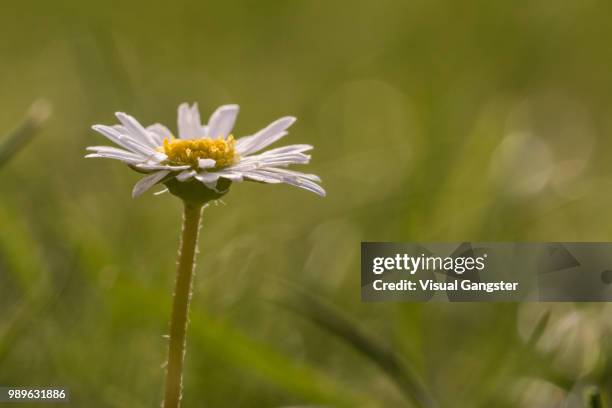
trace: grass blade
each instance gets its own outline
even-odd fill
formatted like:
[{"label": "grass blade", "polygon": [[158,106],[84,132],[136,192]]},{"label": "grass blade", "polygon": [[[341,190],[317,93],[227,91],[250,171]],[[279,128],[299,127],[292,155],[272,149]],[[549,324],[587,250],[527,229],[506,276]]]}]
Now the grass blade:
[{"label": "grass blade", "polygon": [[43,124],[51,114],[51,106],[49,102],[43,99],[39,99],[32,104],[28,110],[22,122],[9,132],[7,136],[0,141],[0,168],[5,164],[27,144],[38,132]]},{"label": "grass blade", "polygon": [[586,402],[586,406],[589,408],[602,408],[604,407],[601,393],[599,388],[594,386],[590,388],[585,392]]},{"label": "grass blade", "polygon": [[437,404],[420,379],[403,358],[380,341],[364,331],[340,311],[316,297],[297,288],[291,288],[296,296],[291,300],[280,303],[285,307],[313,322],[315,324],[344,341],[375,364],[392,379],[410,402],[419,407],[437,407]]}]

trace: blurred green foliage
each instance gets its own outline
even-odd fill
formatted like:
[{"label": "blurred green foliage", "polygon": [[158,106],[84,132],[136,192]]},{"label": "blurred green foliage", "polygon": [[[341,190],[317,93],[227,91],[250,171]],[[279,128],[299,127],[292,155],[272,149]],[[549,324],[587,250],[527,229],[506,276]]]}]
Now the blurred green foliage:
[{"label": "blurred green foliage", "polygon": [[[309,171],[320,175],[329,194],[325,200],[287,185],[235,184],[222,204],[205,210],[188,342],[184,407],[361,406],[383,407],[408,406],[409,401],[372,355],[351,347],[351,337],[327,331],[307,308],[302,317],[277,302],[294,296],[278,279],[290,282],[333,305],[384,349],[392,349],[411,367],[443,407],[552,406],[565,398],[579,405],[585,386],[599,386],[604,403],[612,404],[609,332],[612,309],[586,304],[586,343],[573,333],[569,364],[555,365],[554,346],[542,351],[519,335],[519,304],[361,304],[359,298],[359,244],[361,240],[410,241],[503,240],[608,241],[612,231],[609,213],[612,134],[611,3],[597,0],[472,1],[240,1],[206,2],[180,0],[164,6],[144,1],[26,1],[2,4],[0,46],[0,138],[18,123],[31,102],[43,96],[53,103],[54,115],[36,137],[0,171],[0,385],[67,386],[75,407],[152,407],[160,402],[167,326],[181,213],[180,203],[170,195],[129,198],[138,175],[114,161],[83,159],[85,146],[107,143],[88,128],[95,123],[114,123],[113,111],[128,111],[144,123],[161,122],[173,128],[179,102],[198,101],[204,116],[222,103],[241,104],[236,136],[256,131],[283,114],[300,118],[284,141],[316,145]],[[576,371],[580,357],[597,349],[596,364]],[[548,318],[533,326],[537,338],[547,336]],[[531,376],[542,379],[523,388],[518,384]]]}]

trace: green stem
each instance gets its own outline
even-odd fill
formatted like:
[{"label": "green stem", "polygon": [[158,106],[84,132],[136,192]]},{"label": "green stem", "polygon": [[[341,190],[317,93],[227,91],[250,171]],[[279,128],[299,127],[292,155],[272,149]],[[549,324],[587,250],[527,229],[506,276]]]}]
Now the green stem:
[{"label": "green stem", "polygon": [[176,408],[180,407],[182,388],[182,372],[186,341],[186,331],[188,320],[189,303],[191,296],[192,279],[194,270],[197,242],[202,205],[184,202],[183,228],[180,249],[170,325],[168,356],[164,399],[163,408]]}]

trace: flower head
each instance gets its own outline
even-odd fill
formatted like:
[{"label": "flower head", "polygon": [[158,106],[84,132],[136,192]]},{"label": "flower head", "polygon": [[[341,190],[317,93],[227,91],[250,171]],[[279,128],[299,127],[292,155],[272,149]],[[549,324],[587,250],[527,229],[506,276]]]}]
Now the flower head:
[{"label": "flower head", "polygon": [[307,174],[286,169],[291,164],[307,164],[311,156],[304,153],[314,148],[310,145],[298,144],[275,148],[261,153],[260,151],[285,136],[289,127],[295,122],[295,117],[282,117],[254,134],[236,139],[231,134],[239,109],[238,105],[225,105],[218,108],[211,116],[207,125],[202,125],[197,104],[189,105],[185,103],[178,107],[178,137],[174,136],[168,128],[160,124],[154,124],[145,128],[132,116],[119,112],[115,114],[121,124],[112,126],[94,125],[93,129],[106,137],[120,147],[100,146],[87,147],[92,152],[85,157],[99,157],[115,159],[124,162],[137,171],[148,174],[134,186],[133,197],[139,196],[156,184],[164,182],[171,192],[184,191],[186,186],[218,194],[225,193],[231,182],[252,181],[266,183],[287,183],[324,196],[326,191],[318,184],[321,180],[315,174]]}]

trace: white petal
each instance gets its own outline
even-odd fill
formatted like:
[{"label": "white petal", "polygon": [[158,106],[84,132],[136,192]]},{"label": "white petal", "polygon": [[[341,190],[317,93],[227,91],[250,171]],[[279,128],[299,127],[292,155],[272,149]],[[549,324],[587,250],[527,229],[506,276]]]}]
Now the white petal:
[{"label": "white petal", "polygon": [[243,176],[250,179],[267,183],[286,183],[315,193],[321,196],[327,195],[324,189],[312,180],[312,175],[297,175],[300,173],[288,175],[277,172],[280,169],[268,168],[244,172]]},{"label": "white petal", "polygon": [[195,102],[191,108],[187,103],[182,103],[178,109],[178,122],[179,138],[188,139],[200,138],[206,136],[205,130],[202,126],[197,103]]},{"label": "white petal", "polygon": [[243,181],[243,177],[242,172],[238,171],[225,170],[221,170],[221,171],[216,172],[221,178],[225,178],[234,182],[241,182]]},{"label": "white petal", "polygon": [[211,116],[208,123],[208,137],[213,139],[221,137],[225,138],[230,135],[239,111],[239,105],[223,105],[216,110]]},{"label": "white petal", "polygon": [[170,130],[165,126],[161,124],[157,123],[147,127],[146,129],[153,137],[158,146],[162,146],[164,139],[172,140],[172,134]]},{"label": "white petal", "polygon": [[124,140],[124,142],[128,147],[132,147],[132,151],[140,150],[141,154],[148,160],[155,161],[153,162],[159,163],[164,161],[168,158],[165,154],[149,148],[143,146],[134,140],[128,139]]},{"label": "white petal", "polygon": [[[170,134],[169,130],[160,124],[154,124],[145,129],[149,136],[143,139],[143,136],[126,127],[122,125],[112,125],[112,128],[116,130],[120,134],[127,136],[132,139],[139,142],[147,147],[156,149],[157,147],[162,145],[163,139],[158,137],[160,136],[156,133],[159,129],[157,128],[164,128]],[[151,140],[155,141],[151,144]],[[150,130],[154,130],[153,132]],[[142,140],[146,139],[146,141]]]},{"label": "white petal", "polygon": [[300,153],[288,153],[290,154],[268,155],[262,155],[259,160],[265,164],[283,163],[294,164],[306,164],[310,162],[311,156]]},{"label": "white petal", "polygon": [[283,181],[278,177],[274,176],[263,173],[257,170],[248,171],[242,172],[243,177],[256,181],[261,182],[273,184],[281,183]]},{"label": "white petal", "polygon": [[142,162],[145,159],[141,155],[132,152],[117,148],[109,146],[91,146],[86,148],[86,150],[96,152],[94,153],[110,154],[128,159],[134,160]]},{"label": "white petal", "polygon": [[298,177],[294,178],[295,177],[287,178],[283,178],[283,182],[315,193],[325,198],[326,193],[323,188],[313,181],[305,178]]},{"label": "white petal", "polygon": [[280,147],[263,152],[262,155],[274,155],[278,154],[297,153],[302,153],[313,149],[313,145],[303,144],[294,144],[296,145],[291,145]]},{"label": "white petal", "polygon": [[104,125],[95,125],[91,127],[95,131],[101,134],[107,138],[114,143],[130,151],[138,154],[142,154],[141,150],[137,149],[127,145],[125,141],[131,137],[122,135],[118,130],[112,127]]},{"label": "white petal", "polygon": [[121,133],[112,127],[103,125],[93,125],[92,129],[100,133],[116,144],[130,151],[141,155],[146,158],[153,156],[160,154],[150,147],[134,139],[132,135],[128,133],[125,134]]},{"label": "white petal", "polygon": [[206,172],[202,172],[194,176],[196,179],[206,184],[207,183],[212,183],[217,181],[219,177],[219,173]]},{"label": "white petal", "polygon": [[188,128],[189,130],[189,125],[191,121],[191,112],[187,103],[183,103],[179,105],[177,115],[177,125],[179,138],[187,138]]},{"label": "white petal", "polygon": [[311,157],[302,153],[292,153],[270,154],[263,154],[248,156],[240,160],[239,165],[255,164],[256,167],[267,166],[287,166],[293,164],[305,164],[309,162]]},{"label": "white petal", "polygon": [[124,126],[123,125],[115,124],[116,125],[112,125],[112,128],[116,130],[118,132],[124,134],[128,134],[130,133],[128,129]]},{"label": "white petal", "polygon": [[119,160],[127,164],[133,165],[145,163],[147,160],[146,158],[139,154],[134,153],[121,149],[109,146],[92,146],[86,148],[86,150],[94,152],[85,156],[87,158],[108,158],[112,159]]},{"label": "white petal", "polygon": [[322,197],[326,197],[326,192],[322,187],[315,183],[311,181],[307,180],[301,180],[295,181],[296,182],[290,181],[286,181],[286,183],[312,192]]},{"label": "white petal", "polygon": [[169,174],[169,171],[159,171],[146,176],[139,180],[137,184],[134,187],[132,193],[132,197],[135,198],[139,196],[159,182],[165,177]]},{"label": "white petal", "polygon": [[193,170],[186,170],[177,175],[176,178],[177,180],[183,182],[188,180],[193,177],[197,174],[197,172]]},{"label": "white petal", "polygon": [[199,158],[198,163],[199,168],[204,169],[211,168],[215,167],[216,163],[216,161],[212,159],[200,159]]},{"label": "white petal", "polygon": [[151,134],[133,117],[122,112],[117,112],[115,115],[133,137],[145,145],[154,148],[159,146]]},{"label": "white petal", "polygon": [[127,164],[129,164],[133,165],[141,162],[141,159],[132,159],[117,155],[109,153],[92,153],[84,156],[86,158],[106,158],[111,159],[118,160]]},{"label": "white petal", "polygon": [[262,168],[261,170],[277,173],[284,176],[288,178],[301,178],[313,181],[319,183],[322,181],[318,176],[314,174],[310,174],[294,171],[282,168]]},{"label": "white petal", "polygon": [[258,151],[277,141],[287,134],[286,129],[294,123],[296,119],[295,117],[284,117],[272,123],[252,136],[247,136],[236,141],[236,151],[240,154],[244,156]]},{"label": "white petal", "polygon": [[219,192],[216,188],[217,183],[219,176],[219,175],[215,173],[211,173],[203,172],[201,173],[196,175],[195,178],[199,181],[203,183],[206,187],[218,192]]},{"label": "white petal", "polygon": [[242,162],[242,161],[238,163],[225,168],[222,170],[237,171],[241,171],[254,170],[261,166],[256,163],[257,162]]}]

